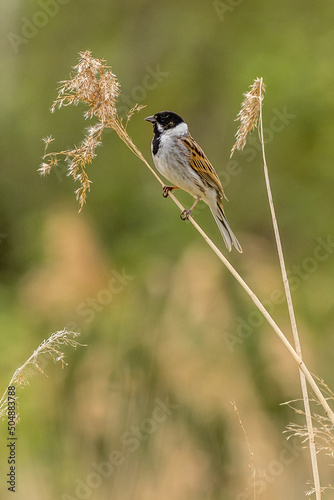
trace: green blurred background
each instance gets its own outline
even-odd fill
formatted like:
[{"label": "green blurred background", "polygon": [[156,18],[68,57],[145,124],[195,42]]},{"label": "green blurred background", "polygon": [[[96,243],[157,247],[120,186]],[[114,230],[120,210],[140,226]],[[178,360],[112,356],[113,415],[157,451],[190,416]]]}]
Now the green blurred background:
[{"label": "green blurred background", "polygon": [[[331,2],[295,1],[192,0],[161,2],[144,1],[2,0],[0,7],[1,40],[0,153],[1,388],[4,392],[12,374],[51,333],[66,326],[82,333],[80,341],[88,346],[66,351],[68,365],[64,368],[43,357],[46,376],[34,374],[25,390],[19,390],[18,463],[17,499],[87,498],[92,499],[253,499],[248,446],[230,401],[235,401],[248,436],[258,474],[257,485],[265,499],[302,498],[311,475],[308,452],[295,439],[288,446],[283,432],[289,421],[303,423],[302,417],[279,403],[300,397],[299,374],[293,361],[248,299],[189,223],[181,223],[176,205],[162,197],[159,184],[112,132],[106,133],[88,175],[93,182],[87,204],[79,215],[73,191],[77,188],[66,174],[65,163],[43,180],[37,173],[43,151],[42,137],[52,134],[56,139],[51,148],[60,150],[79,143],[84,134],[83,107],[65,108],[53,115],[48,111],[57,94],[58,82],[67,78],[81,51],[91,50],[94,57],[105,58],[123,86],[118,109],[123,115],[137,102],[148,107],[131,119],[128,133],[149,160],[152,129],[143,118],[166,108],[180,113],[218,171],[230,202],[225,205],[227,217],[245,252],[228,256],[291,339],[286,307],[281,299],[282,288],[256,132],[245,150],[229,160],[242,95],[257,76],[262,76],[267,86],[263,112],[268,164],[287,264],[293,284],[293,295],[304,353],[309,369],[334,386],[333,353],[334,230],[333,213],[334,6]],[[208,208],[200,207],[194,216],[225,254],[225,248]],[[2,422],[0,458],[0,498],[8,498],[4,477],[7,472],[6,424]],[[321,460],[321,478],[324,485],[333,480],[327,458]],[[176,193],[187,208],[192,201],[186,193]],[[107,461],[103,474],[95,468]],[[111,282],[115,292],[106,291]]]}]

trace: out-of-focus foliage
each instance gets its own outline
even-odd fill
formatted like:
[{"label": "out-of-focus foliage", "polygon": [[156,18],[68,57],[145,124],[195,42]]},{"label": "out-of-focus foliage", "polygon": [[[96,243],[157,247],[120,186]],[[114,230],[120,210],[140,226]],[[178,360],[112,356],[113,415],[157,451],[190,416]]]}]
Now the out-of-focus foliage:
[{"label": "out-of-focus foliage", "polygon": [[[67,78],[81,51],[90,49],[94,57],[105,58],[122,85],[119,112],[124,116],[135,103],[147,104],[147,109],[133,116],[128,129],[133,140],[149,159],[152,130],[143,117],[166,108],[182,114],[219,174],[230,202],[226,204],[227,217],[245,252],[230,258],[288,335],[290,330],[281,285],[256,132],[245,149],[229,160],[242,95],[256,77],[263,77],[267,87],[263,108],[267,158],[305,358],[311,371],[322,376],[333,389],[332,355],[333,351],[334,223],[332,216],[334,172],[333,118],[334,93],[332,3],[297,2],[172,0],[168,2],[135,1],[5,0],[0,3],[0,60],[1,64],[0,121],[0,257],[1,391],[5,390],[13,372],[51,332],[66,327],[82,331],[81,342],[88,346],[67,354],[68,365],[63,371],[45,359],[46,376],[35,376],[19,395],[20,409],[17,499],[81,498],[102,499],[252,499],[250,463],[246,442],[230,401],[235,400],[255,456],[264,499],[301,498],[311,475],[308,454],[297,441],[287,445],[282,432],[289,421],[302,421],[280,402],[300,397],[298,369],[246,297],[189,225],[181,222],[175,205],[163,199],[158,183],[112,132],[106,133],[88,174],[93,182],[86,206],[80,214],[73,192],[76,188],[63,165],[44,180],[37,173],[43,152],[42,137],[53,134],[55,150],[66,149],[81,141],[85,127],[95,122],[82,122],[82,108],[65,108],[52,115],[48,111],[57,94],[58,82]],[[199,207],[194,216],[223,250],[223,244],[207,207]],[[0,446],[0,478],[7,474],[6,425],[3,421]],[[320,466],[324,485],[331,480],[326,458]],[[178,193],[185,205],[190,207],[189,195]],[[0,497],[7,494],[5,482],[1,478]],[[104,461],[111,466],[98,469]]]}]

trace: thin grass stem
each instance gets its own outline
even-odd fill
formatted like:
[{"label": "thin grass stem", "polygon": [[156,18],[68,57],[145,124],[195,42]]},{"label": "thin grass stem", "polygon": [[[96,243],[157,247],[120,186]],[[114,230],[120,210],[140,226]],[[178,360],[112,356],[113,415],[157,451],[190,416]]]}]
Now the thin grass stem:
[{"label": "thin grass stem", "polygon": [[[279,260],[284,287],[290,319],[295,347],[297,355],[302,359],[302,353],[295,314],[293,304],[289,282],[286,269],[283,251],[275,210],[270,183],[269,174],[266,158],[263,131],[262,105],[263,97],[261,90],[263,87],[261,78],[260,93],[259,100],[260,104],[259,117],[259,133],[262,151],[263,163],[265,180],[271,214]],[[316,450],[314,433],[307,386],[305,375],[301,369],[299,371],[307,426],[309,439],[309,445],[314,483],[315,491],[317,500],[321,500],[321,490]]]}]

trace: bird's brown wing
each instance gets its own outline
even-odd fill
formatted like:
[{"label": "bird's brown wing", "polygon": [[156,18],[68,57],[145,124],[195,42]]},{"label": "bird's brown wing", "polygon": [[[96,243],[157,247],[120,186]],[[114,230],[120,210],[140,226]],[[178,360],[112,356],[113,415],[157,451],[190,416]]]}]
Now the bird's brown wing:
[{"label": "bird's brown wing", "polygon": [[204,183],[213,188],[216,189],[221,197],[223,196],[227,199],[224,192],[222,185],[213,167],[204,152],[194,139],[189,135],[189,136],[181,139],[182,143],[189,149],[190,155],[189,163],[191,167],[197,173]]}]

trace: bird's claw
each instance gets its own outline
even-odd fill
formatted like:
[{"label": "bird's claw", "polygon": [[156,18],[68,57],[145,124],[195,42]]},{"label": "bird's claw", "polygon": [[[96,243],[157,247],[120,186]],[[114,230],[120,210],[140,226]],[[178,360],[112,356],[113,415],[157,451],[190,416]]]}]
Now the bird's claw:
[{"label": "bird's claw", "polygon": [[163,197],[166,198],[168,197],[169,193],[173,191],[175,188],[173,186],[169,186],[165,185],[163,187]]},{"label": "bird's claw", "polygon": [[191,215],[192,211],[191,209],[187,210],[186,209],[182,211],[180,215],[181,220],[186,221],[184,220],[188,220],[190,215]]}]

